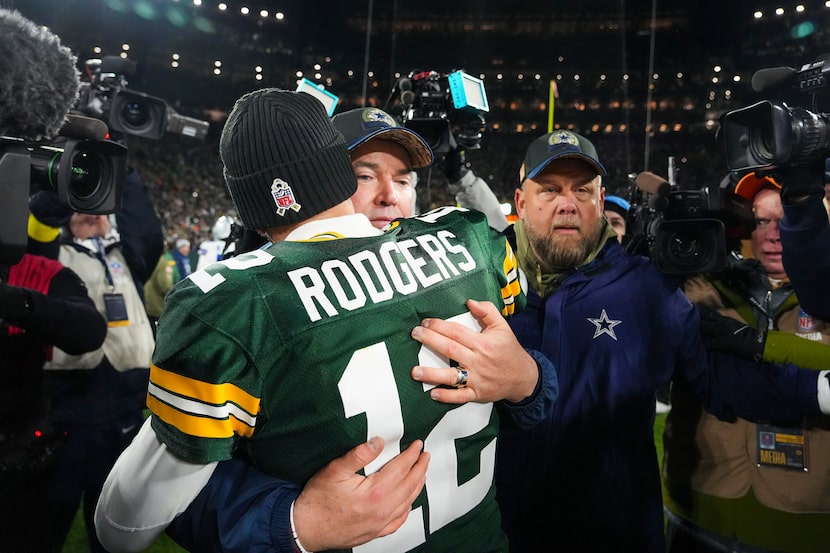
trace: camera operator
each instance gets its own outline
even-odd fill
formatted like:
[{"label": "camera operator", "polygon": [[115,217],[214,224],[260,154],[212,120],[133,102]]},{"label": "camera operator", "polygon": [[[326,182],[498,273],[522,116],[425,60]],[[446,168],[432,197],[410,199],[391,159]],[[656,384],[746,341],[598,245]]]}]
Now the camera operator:
[{"label": "camera operator", "polygon": [[781,241],[783,245],[783,263],[802,304],[809,314],[830,321],[830,296],[827,285],[830,280],[830,224],[827,211],[823,202],[825,194],[822,181],[814,176],[808,175],[801,179],[798,175],[790,176],[786,174],[779,179],[783,187],[781,195],[784,215],[780,225]]},{"label": "camera operator", "polygon": [[0,517],[4,530],[0,534],[0,551],[47,551],[38,546],[38,537],[43,531],[43,513],[48,510],[48,488],[40,474],[54,461],[62,442],[62,436],[52,429],[49,416],[49,403],[43,389],[43,366],[56,346],[77,355],[100,348],[106,334],[106,324],[89,297],[85,285],[76,274],[56,261],[26,253],[18,264],[0,266],[0,396],[2,400],[0,424]]},{"label": "camera operator", "polygon": [[[813,316],[830,319],[830,298],[826,292],[826,284],[830,278],[830,235],[825,199],[828,181],[828,148],[827,127],[829,114],[811,111],[804,104],[814,109],[825,104],[829,55],[823,53],[813,62],[801,65],[799,70],[789,67],[764,68],[752,75],[752,89],[764,93],[765,100],[722,114],[718,136],[723,145],[727,167],[732,171],[754,170],[758,175],[769,174],[782,186],[781,196],[784,213],[780,226],[784,265],[803,306]],[[780,99],[790,97],[792,91],[797,93],[791,102]]]},{"label": "camera operator", "polygon": [[[50,386],[54,425],[67,436],[65,444],[48,476],[50,488],[40,501],[51,503],[49,532],[41,531],[42,539],[48,539],[50,550],[61,550],[82,501],[90,551],[105,552],[94,533],[93,513],[102,484],[119,454],[130,442],[142,424],[154,339],[144,306],[143,288],[163,250],[162,229],[142,180],[136,171],[127,171],[122,206],[113,217],[117,227],[113,227],[109,216],[73,212],[60,205],[54,193],[41,191],[31,197],[30,205],[35,220],[30,225],[30,237],[47,237],[60,227],[59,260],[77,272],[85,282],[95,306],[109,324],[102,348],[83,355],[56,350],[51,362],[46,365],[46,378]],[[57,241],[38,246],[54,246]]]},{"label": "camera operator", "polygon": [[18,12],[0,9],[0,55],[5,63],[0,79],[0,161],[4,162],[0,177],[7,192],[0,199],[0,224],[3,228],[0,252],[4,261],[0,266],[0,391],[3,406],[0,418],[0,509],[0,551],[38,552],[51,551],[43,537],[51,507],[51,488],[46,476],[62,450],[66,437],[54,427],[42,368],[59,347],[77,356],[98,349],[106,337],[106,322],[97,311],[82,280],[72,271],[55,260],[23,252],[26,244],[26,199],[31,188],[30,170],[15,171],[22,164],[30,164],[28,145],[55,136],[64,124],[69,110],[78,96],[79,82],[76,59],[69,49],[61,45],[58,37],[24,18]]},{"label": "camera operator", "polygon": [[[830,462],[830,450],[824,445],[830,437],[828,417],[809,417],[785,424],[750,421],[740,417],[718,418],[704,411],[685,383],[674,381],[672,408],[665,425],[663,474],[665,505],[668,518],[667,539],[669,553],[760,552],[813,553],[827,550],[827,525],[830,521],[830,479],[824,469]],[[750,242],[750,259],[731,258],[726,269],[716,274],[688,279],[683,286],[688,298],[702,309],[702,331],[708,349],[776,363],[792,363],[805,368],[826,369],[830,364],[830,326],[803,311],[782,263],[779,224],[783,215],[779,184],[770,177],[757,177],[750,172],[735,185],[735,194],[751,202],[755,223]]]}]

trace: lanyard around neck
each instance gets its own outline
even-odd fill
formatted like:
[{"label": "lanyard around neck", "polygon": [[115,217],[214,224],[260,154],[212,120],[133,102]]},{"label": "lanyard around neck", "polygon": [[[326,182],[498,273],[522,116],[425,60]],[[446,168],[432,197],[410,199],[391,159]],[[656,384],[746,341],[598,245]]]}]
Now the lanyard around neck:
[{"label": "lanyard around neck", "polygon": [[108,283],[113,290],[114,288],[114,281],[111,274],[109,269],[109,265],[106,259],[105,252],[105,247],[101,238],[96,236],[92,238],[93,242],[95,245],[96,253],[100,261],[103,263]]}]

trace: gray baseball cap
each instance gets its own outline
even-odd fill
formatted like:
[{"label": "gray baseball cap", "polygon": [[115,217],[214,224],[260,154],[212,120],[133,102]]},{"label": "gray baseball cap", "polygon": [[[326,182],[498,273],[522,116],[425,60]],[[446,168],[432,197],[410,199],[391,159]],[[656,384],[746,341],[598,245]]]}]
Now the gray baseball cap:
[{"label": "gray baseball cap", "polygon": [[607,175],[606,171],[603,165],[599,162],[596,150],[592,143],[586,138],[576,133],[565,130],[559,130],[544,135],[534,140],[529,146],[520,171],[521,181],[534,178],[538,174],[554,160],[564,158],[574,158],[583,160],[593,167],[599,175]]}]

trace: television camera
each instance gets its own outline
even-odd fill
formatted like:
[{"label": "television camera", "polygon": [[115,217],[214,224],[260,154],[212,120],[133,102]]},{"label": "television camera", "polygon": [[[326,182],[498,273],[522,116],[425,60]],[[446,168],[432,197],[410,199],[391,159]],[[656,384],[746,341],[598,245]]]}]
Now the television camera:
[{"label": "television camera", "polygon": [[105,138],[108,129],[101,121],[80,116],[68,115],[69,119],[55,139],[33,143],[15,137],[0,137],[0,196],[3,200],[0,210],[0,263],[15,263],[23,256],[27,243],[28,197],[36,192],[44,190],[56,193],[61,203],[75,211],[96,214],[109,214],[119,209],[127,167],[127,148],[123,145]]},{"label": "television camera", "polygon": [[[650,256],[658,269],[664,273],[682,276],[721,271],[726,265],[728,253],[739,239],[750,236],[753,221],[750,203],[732,193],[734,186],[732,173],[724,178],[716,188],[682,189],[650,171],[630,176],[628,228],[626,248],[630,253]],[[674,161],[669,158],[670,174]]]},{"label": "television camera", "polygon": [[208,122],[180,115],[162,99],[148,94],[127,88],[127,77],[135,73],[135,63],[128,59],[115,56],[106,56],[101,59],[90,59],[85,62],[86,71],[90,79],[88,83],[82,81],[76,108],[82,114],[100,119],[108,125],[110,130],[134,136],[156,140],[161,138],[167,131],[199,139],[206,138],[209,126]]},{"label": "television camera", "polygon": [[393,88],[384,110],[393,113],[389,105],[397,94],[400,104],[401,112],[398,117],[402,125],[413,130],[423,137],[435,154],[444,154],[459,146],[468,150],[479,149],[482,135],[485,125],[484,113],[490,112],[483,81],[460,70],[455,70],[448,74],[444,74],[434,71],[422,71],[416,70],[398,80]]},{"label": "television camera", "polygon": [[[823,186],[825,158],[830,157],[830,114],[820,111],[820,105],[826,98],[820,92],[827,86],[830,69],[830,54],[825,54],[797,70],[789,67],[766,68],[756,71],[751,80],[753,91],[776,96],[772,99],[763,99],[749,106],[730,111],[722,115],[718,137],[724,148],[727,166],[732,171],[752,171],[774,174],[785,189],[794,187],[819,189]],[[791,107],[779,97],[792,96],[797,104],[802,92],[810,95],[810,109],[798,106]]]}]

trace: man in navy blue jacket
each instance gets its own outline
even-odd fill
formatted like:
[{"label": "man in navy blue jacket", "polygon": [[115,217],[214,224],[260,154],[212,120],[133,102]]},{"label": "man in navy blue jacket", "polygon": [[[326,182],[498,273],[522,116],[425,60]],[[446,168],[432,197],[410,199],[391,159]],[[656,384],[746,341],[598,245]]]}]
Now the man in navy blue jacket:
[{"label": "man in navy blue jacket", "polygon": [[780,235],[783,247],[783,260],[785,268],[792,282],[803,308],[813,316],[827,321],[830,316],[830,295],[828,291],[827,284],[830,279],[830,221],[823,201],[825,192],[822,182],[828,180],[828,168],[830,163],[826,163],[823,180],[808,173],[794,178],[787,175],[779,179],[783,186],[782,197],[784,216],[780,225]]}]

